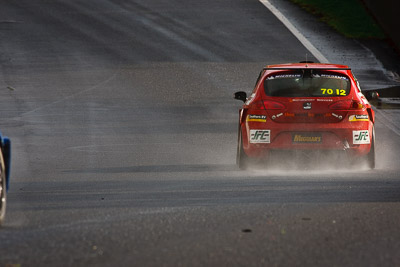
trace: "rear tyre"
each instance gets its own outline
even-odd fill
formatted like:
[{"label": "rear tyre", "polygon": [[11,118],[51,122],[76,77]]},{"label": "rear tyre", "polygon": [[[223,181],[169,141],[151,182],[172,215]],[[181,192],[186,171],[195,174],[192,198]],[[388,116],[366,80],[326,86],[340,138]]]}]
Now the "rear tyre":
[{"label": "rear tyre", "polygon": [[5,217],[6,207],[6,175],[4,161],[2,151],[0,151],[0,196],[0,226],[3,222]]},{"label": "rear tyre", "polygon": [[238,136],[237,155],[236,159],[236,163],[241,170],[243,170],[247,169],[249,159],[247,155],[244,151],[243,146],[243,141],[242,134],[240,126],[239,127]]},{"label": "rear tyre", "polygon": [[372,131],[371,146],[370,152],[367,154],[366,158],[368,166],[370,169],[374,169],[375,167],[375,131],[373,127]]}]

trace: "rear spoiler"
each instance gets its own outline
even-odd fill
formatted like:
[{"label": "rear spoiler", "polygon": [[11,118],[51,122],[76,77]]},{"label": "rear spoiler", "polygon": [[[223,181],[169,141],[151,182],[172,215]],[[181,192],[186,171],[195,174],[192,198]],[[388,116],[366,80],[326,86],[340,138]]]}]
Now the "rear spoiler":
[{"label": "rear spoiler", "polygon": [[351,68],[305,68],[307,67],[299,68],[281,67],[274,67],[272,68],[266,67],[262,69],[265,70],[351,70]]}]

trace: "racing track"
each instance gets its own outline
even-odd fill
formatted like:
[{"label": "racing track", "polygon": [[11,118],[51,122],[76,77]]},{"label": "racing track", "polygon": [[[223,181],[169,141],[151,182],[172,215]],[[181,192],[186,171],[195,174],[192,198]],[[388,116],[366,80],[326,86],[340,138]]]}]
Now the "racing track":
[{"label": "racing track", "polygon": [[300,61],[308,52],[290,32],[257,0],[151,1],[129,0],[65,1],[61,0],[15,1],[0,0],[0,129],[13,140],[13,170],[6,222],[0,231],[0,265],[17,264],[24,266],[293,266],[392,266],[400,264],[400,232],[397,225],[400,220],[399,110],[382,110],[377,113],[377,169],[372,171],[342,168],[331,161],[323,168],[302,169],[289,163],[272,170],[239,171],[235,165],[238,102],[232,99],[233,92],[240,90],[250,91],[260,69],[266,64]]}]

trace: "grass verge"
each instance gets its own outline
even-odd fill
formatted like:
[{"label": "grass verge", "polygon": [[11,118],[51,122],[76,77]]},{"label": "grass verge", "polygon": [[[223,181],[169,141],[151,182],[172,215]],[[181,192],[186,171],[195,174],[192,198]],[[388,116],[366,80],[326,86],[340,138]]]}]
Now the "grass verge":
[{"label": "grass verge", "polygon": [[383,31],[366,10],[363,4],[358,0],[289,0],[298,5],[307,11],[319,17],[321,21],[323,21],[345,36],[350,38],[363,39],[384,39],[385,35]]}]

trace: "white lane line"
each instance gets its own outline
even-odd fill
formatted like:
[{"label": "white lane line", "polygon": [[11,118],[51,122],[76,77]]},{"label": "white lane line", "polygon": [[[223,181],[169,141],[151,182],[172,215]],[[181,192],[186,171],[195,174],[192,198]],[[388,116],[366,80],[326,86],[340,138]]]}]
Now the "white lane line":
[{"label": "white lane line", "polygon": [[153,30],[163,35],[167,38],[172,40],[203,57],[209,60],[213,60],[222,61],[225,59],[214,54],[210,51],[185,38],[163,26],[162,23],[158,24],[150,19],[143,17],[138,20],[144,25]]},{"label": "white lane line", "polygon": [[20,115],[16,117],[10,118],[10,120],[20,119],[39,110],[52,106],[71,99],[77,96],[82,94],[96,89],[101,86],[106,84],[115,78],[120,70],[119,66],[118,69],[109,77],[105,80],[98,83],[97,84],[86,89],[70,95],[53,102],[44,105],[36,108],[32,110],[25,112]]},{"label": "white lane line", "polygon": [[310,41],[308,41],[306,37],[296,29],[294,25],[277,9],[267,0],[258,0],[266,7],[284,24],[289,30],[311,53],[320,63],[329,63],[328,59],[324,56],[322,54],[316,47],[312,45]]}]

